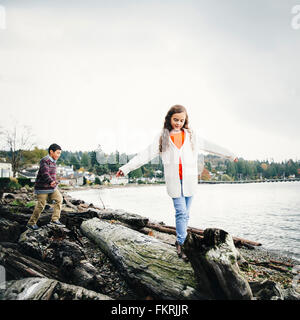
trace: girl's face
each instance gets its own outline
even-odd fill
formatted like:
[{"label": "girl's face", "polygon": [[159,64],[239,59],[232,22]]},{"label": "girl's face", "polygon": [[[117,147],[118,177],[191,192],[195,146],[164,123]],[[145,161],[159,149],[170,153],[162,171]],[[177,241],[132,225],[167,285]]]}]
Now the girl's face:
[{"label": "girl's face", "polygon": [[182,113],[174,113],[171,117],[171,124],[172,128],[176,130],[180,130],[183,126],[185,122],[186,118],[186,113],[184,112],[180,112]]}]

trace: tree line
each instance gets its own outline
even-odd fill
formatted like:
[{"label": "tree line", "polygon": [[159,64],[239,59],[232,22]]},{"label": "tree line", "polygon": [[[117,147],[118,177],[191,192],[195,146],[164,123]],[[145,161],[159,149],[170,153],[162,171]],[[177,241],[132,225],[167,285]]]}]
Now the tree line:
[{"label": "tree line", "polygon": [[[288,161],[276,162],[267,160],[263,161],[256,160],[256,161],[245,160],[240,158],[238,162],[234,162],[227,160],[223,161],[214,159],[214,157],[208,156],[208,161],[205,162],[205,168],[212,172],[222,172],[225,176],[225,180],[231,180],[235,181],[242,180],[272,179],[284,179],[293,176],[300,179],[300,161],[293,161],[292,159],[286,160]],[[216,163],[212,168],[212,162]],[[227,179],[228,176],[231,179]]]},{"label": "tree line", "polygon": [[[240,158],[238,162],[228,161],[212,155],[209,155],[204,157],[205,166],[200,178],[206,180],[213,178],[228,180],[245,180],[287,178],[292,175],[300,179],[300,161],[294,161],[291,159],[280,163],[272,161],[251,161]],[[15,125],[8,129],[3,129],[0,125],[0,136],[3,147],[6,151],[0,151],[0,158],[5,158],[12,166],[13,176],[15,177],[17,172],[31,164],[38,164],[41,158],[48,154],[48,150],[34,147],[33,135],[30,127]],[[62,154],[58,161],[58,164],[69,166],[73,166],[75,170],[82,168],[98,175],[109,174],[113,174],[118,171],[119,167],[128,162],[134,155],[121,154],[117,151],[113,153],[106,154],[100,150],[87,152],[78,151],[74,152],[63,150]],[[155,160],[128,174],[130,178],[149,177],[163,177],[163,165],[159,156]],[[204,158],[199,156],[200,159]]]},{"label": "tree line", "polygon": [[[236,163],[231,161],[222,159],[213,155],[209,155],[204,158],[205,162],[205,166],[200,178],[204,180],[210,180],[214,175],[217,180],[230,180],[234,181],[243,180],[268,179],[287,178],[292,175],[300,179],[300,161],[289,160],[282,162],[258,161],[260,160],[253,161],[245,160],[241,158]],[[136,155],[121,154],[117,151],[109,154],[102,153],[102,159],[96,151],[85,152],[81,151],[71,152],[73,151],[63,151],[57,162],[58,165],[73,166],[74,170],[83,169],[100,176],[104,174],[115,174],[121,166]],[[161,178],[164,171],[162,162],[159,156],[156,159],[129,173],[129,178],[135,178],[146,177],[150,178],[154,177]],[[20,159],[17,167],[13,166],[15,170],[20,170],[34,164],[38,164],[41,158],[48,154],[47,150],[35,147],[33,150],[22,151],[18,156]],[[12,161],[15,157],[12,151],[0,151],[0,157],[6,158],[8,162]]]}]

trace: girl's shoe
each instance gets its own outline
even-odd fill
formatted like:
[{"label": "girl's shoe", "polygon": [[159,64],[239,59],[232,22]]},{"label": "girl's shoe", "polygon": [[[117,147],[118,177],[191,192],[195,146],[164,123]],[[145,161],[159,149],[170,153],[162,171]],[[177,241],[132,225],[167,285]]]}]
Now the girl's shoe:
[{"label": "girl's shoe", "polygon": [[186,262],[190,261],[188,259],[188,258],[184,252],[182,248],[182,244],[181,246],[176,240],[175,244],[177,252],[179,258],[181,258]]},{"label": "girl's shoe", "polygon": [[186,262],[188,262],[189,261],[187,256],[186,255],[183,251],[182,249],[182,253],[181,258]]},{"label": "girl's shoe", "polygon": [[176,240],[175,244],[178,256],[179,257],[181,258],[182,256],[182,247]]}]

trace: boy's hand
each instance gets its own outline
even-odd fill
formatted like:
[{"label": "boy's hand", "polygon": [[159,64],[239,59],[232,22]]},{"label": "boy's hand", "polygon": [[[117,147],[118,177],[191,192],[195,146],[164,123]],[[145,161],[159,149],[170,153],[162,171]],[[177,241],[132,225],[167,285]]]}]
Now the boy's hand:
[{"label": "boy's hand", "polygon": [[238,157],[234,158],[234,162],[238,162],[238,158],[236,158]]},{"label": "boy's hand", "polygon": [[56,186],[56,182],[54,181],[53,180],[50,184],[51,187],[55,187]]},{"label": "boy's hand", "polygon": [[120,170],[116,173],[116,177],[123,176],[124,176],[124,172],[123,174],[122,170]]}]

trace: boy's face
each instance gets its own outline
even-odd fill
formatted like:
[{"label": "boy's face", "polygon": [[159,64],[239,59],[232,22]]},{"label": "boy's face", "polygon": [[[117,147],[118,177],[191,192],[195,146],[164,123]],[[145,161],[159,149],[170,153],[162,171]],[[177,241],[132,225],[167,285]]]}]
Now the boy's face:
[{"label": "boy's face", "polygon": [[50,150],[50,155],[54,160],[58,160],[58,158],[59,158],[61,154],[61,150],[55,150],[57,151]]}]

